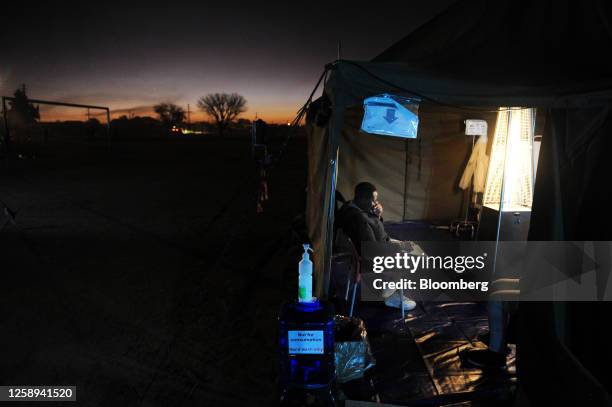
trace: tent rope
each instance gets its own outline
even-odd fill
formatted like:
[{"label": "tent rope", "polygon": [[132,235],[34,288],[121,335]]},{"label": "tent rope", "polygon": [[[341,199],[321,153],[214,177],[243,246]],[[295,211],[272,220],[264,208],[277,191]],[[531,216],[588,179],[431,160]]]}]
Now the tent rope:
[{"label": "tent rope", "polygon": [[316,84],[310,94],[307,100],[301,108],[297,112],[295,117],[290,123],[289,130],[285,139],[282,144],[275,161],[276,165],[280,162],[283,156],[292,136],[296,130],[299,126],[304,116],[308,110],[312,102],[314,95],[322,82],[325,83],[327,79],[327,75],[330,68],[329,66],[326,66],[324,70],[320,76]]},{"label": "tent rope", "polygon": [[259,181],[255,194],[256,207],[257,213],[261,213],[265,210],[263,205],[269,198],[269,191],[268,180],[272,170],[278,167],[282,160],[292,136],[299,126],[304,116],[308,110],[312,102],[314,96],[321,83],[326,81],[329,68],[327,65],[324,70],[303,106],[299,109],[295,117],[290,123],[287,134],[276,156],[268,155],[266,152],[266,156],[262,161],[257,163],[257,174]]}]

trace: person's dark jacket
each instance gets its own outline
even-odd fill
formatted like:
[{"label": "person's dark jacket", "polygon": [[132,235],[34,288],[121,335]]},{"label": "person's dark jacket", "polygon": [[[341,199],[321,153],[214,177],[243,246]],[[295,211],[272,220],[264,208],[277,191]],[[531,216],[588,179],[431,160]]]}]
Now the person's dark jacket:
[{"label": "person's dark jacket", "polygon": [[338,214],[337,225],[351,240],[360,253],[362,242],[385,242],[389,241],[389,237],[385,230],[383,223],[380,217],[371,212],[366,211],[357,206],[351,200],[343,205]]}]

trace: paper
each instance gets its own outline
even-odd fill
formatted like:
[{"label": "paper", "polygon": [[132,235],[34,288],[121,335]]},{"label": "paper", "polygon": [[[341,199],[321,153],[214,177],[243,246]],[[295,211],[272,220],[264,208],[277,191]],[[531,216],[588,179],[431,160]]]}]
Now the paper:
[{"label": "paper", "polygon": [[288,342],[289,354],[324,354],[324,336],[323,331],[308,330],[304,331],[288,331]]},{"label": "paper", "polygon": [[471,136],[487,136],[487,128],[488,128],[486,120],[467,119],[465,122],[465,134]]}]

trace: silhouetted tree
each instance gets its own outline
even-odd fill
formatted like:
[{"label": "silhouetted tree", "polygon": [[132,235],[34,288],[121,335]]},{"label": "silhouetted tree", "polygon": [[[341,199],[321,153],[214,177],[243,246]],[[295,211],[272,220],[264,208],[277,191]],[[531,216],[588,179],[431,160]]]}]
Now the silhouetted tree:
[{"label": "silhouetted tree", "polygon": [[180,107],[172,103],[164,102],[158,104],[154,106],[154,110],[159,116],[161,122],[169,127],[179,125],[184,122],[185,116],[185,111]]},{"label": "silhouetted tree", "polygon": [[242,95],[235,93],[228,94],[226,93],[213,93],[200,98],[197,103],[199,108],[214,119],[218,130],[219,135],[223,135],[224,131],[227,127],[237,116],[246,111],[246,100]]},{"label": "silhouetted tree", "polygon": [[10,107],[8,111],[9,121],[14,125],[33,124],[40,118],[39,107],[35,107],[28,99],[26,91],[26,85],[24,84],[14,92],[14,100],[9,101]]}]

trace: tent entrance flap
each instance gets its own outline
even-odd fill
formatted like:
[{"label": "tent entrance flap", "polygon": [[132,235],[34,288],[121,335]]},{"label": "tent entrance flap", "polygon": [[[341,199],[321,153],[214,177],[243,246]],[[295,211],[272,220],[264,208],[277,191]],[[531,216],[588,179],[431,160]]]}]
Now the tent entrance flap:
[{"label": "tent entrance flap", "polygon": [[329,280],[333,247],[334,215],[337,208],[335,200],[336,191],[346,199],[352,199],[355,185],[365,181],[373,183],[379,192],[379,198],[385,209],[384,222],[424,221],[438,223],[448,223],[461,216],[464,211],[464,195],[459,187],[459,180],[468,160],[471,147],[471,137],[465,137],[465,119],[483,119],[490,123],[489,131],[493,131],[496,118],[496,112],[475,113],[424,103],[419,106],[419,138],[411,139],[363,133],[360,128],[364,112],[363,106],[345,106],[341,114],[336,109],[330,123],[321,128],[312,122],[308,124],[309,134],[308,226],[315,253],[316,296],[326,296]]}]

